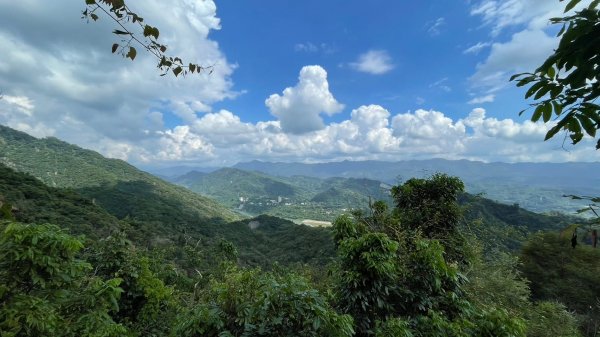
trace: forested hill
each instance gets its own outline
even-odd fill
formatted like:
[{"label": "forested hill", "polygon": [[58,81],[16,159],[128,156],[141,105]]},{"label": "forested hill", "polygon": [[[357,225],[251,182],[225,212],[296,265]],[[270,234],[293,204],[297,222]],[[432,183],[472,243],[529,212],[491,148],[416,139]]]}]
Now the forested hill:
[{"label": "forested hill", "polygon": [[0,163],[18,171],[28,173],[52,187],[70,188],[91,199],[117,218],[129,217],[136,220],[152,223],[156,226],[193,226],[210,221],[229,221],[239,219],[239,215],[210,199],[194,193],[182,187],[171,184],[145,172],[141,171],[121,160],[108,159],[93,151],[83,149],[54,138],[37,139],[24,133],[0,125]]},{"label": "forested hill", "polygon": [[[68,229],[70,234],[85,235],[86,239],[97,240],[113,234],[118,230],[124,230],[128,237],[141,247],[153,246],[164,247],[174,255],[182,254],[181,241],[194,241],[201,240],[204,252],[217,245],[222,238],[234,244],[239,254],[239,263],[243,265],[269,267],[276,262],[284,265],[309,263],[316,266],[322,266],[331,261],[335,255],[333,242],[330,230],[297,225],[289,221],[274,217],[264,216],[228,223],[210,222],[198,223],[195,232],[193,227],[162,228],[151,221],[142,222],[127,218],[122,220],[118,219],[86,197],[71,189],[49,187],[29,174],[16,171],[0,164],[0,223],[5,219],[13,219],[22,223],[55,224]],[[173,247],[174,241],[178,244]]]},{"label": "forested hill", "polygon": [[84,234],[91,238],[101,238],[107,236],[110,232],[118,227],[118,219],[99,206],[94,204],[91,200],[70,189],[61,189],[47,186],[29,174],[18,172],[0,164],[0,214],[0,218],[11,218],[24,223],[47,223],[58,224],[67,228],[74,234]]},{"label": "forested hill", "polygon": [[368,206],[369,199],[391,201],[389,194],[390,187],[376,180],[352,178],[333,178],[323,179],[303,176],[277,177],[254,171],[248,171],[232,168],[223,168],[210,173],[193,171],[171,180],[186,187],[193,191],[215,199],[230,207],[234,207],[251,215],[268,214],[290,219],[310,219],[330,221],[350,209],[364,208]]},{"label": "forested hill", "polygon": [[[348,214],[351,209],[362,209],[368,212],[369,199],[386,201],[391,208],[392,202],[389,192],[390,186],[376,180],[353,178],[330,178],[324,179],[304,176],[278,177],[259,172],[230,168],[225,168],[209,173],[192,171],[173,180],[197,192],[214,198],[228,206],[240,209],[252,215],[267,214],[289,219],[312,219],[322,221],[331,221],[341,214]],[[465,193],[461,195],[460,202],[464,210],[464,224],[482,240],[489,248],[517,249],[528,234],[541,230],[560,230],[571,224],[582,220],[572,216],[540,214],[528,210],[515,204],[508,205],[496,202],[481,196]]]},{"label": "forested hill", "polygon": [[536,212],[555,212],[572,213],[582,207],[579,202],[561,197],[565,194],[588,195],[600,195],[600,162],[536,163],[488,163],[465,160],[428,159],[430,160],[410,160],[394,162],[380,161],[347,161],[309,164],[299,163],[278,163],[255,161],[236,164],[235,168],[252,171],[257,171],[271,175],[288,177],[298,175],[321,178],[340,177],[368,178],[382,181],[389,184],[397,184],[413,177],[426,177],[437,172],[440,172],[459,177],[465,183],[467,191],[474,194],[484,193],[488,198],[507,204],[518,203],[523,207]]}]

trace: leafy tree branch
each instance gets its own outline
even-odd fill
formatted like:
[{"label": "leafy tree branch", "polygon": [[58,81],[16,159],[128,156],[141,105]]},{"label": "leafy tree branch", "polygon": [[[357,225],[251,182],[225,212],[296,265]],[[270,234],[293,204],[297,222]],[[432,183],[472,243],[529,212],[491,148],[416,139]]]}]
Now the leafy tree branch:
[{"label": "leafy tree branch", "polygon": [[158,60],[157,67],[161,72],[161,77],[171,71],[175,76],[206,72],[212,73],[214,65],[205,67],[199,64],[193,63],[185,63],[180,57],[166,55],[167,46],[158,42],[160,32],[158,28],[145,23],[144,18],[135,13],[126,5],[124,0],[85,0],[86,8],[82,13],[82,18],[88,20],[96,21],[100,18],[98,13],[102,13],[114,21],[119,27],[112,32],[120,38],[120,42],[112,44],[112,53],[119,53],[124,57],[133,60],[137,57],[137,50],[134,45],[137,45],[151,54]]},{"label": "leafy tree branch", "polygon": [[[563,129],[571,139],[573,144],[580,142],[585,134],[595,139],[600,123],[600,106],[596,102],[600,94],[600,33],[600,12],[597,8],[600,0],[593,0],[588,6],[572,15],[549,20],[554,24],[563,24],[558,34],[561,38],[557,49],[532,73],[524,73],[513,75],[510,81],[517,81],[517,87],[531,85],[526,93],[524,98],[532,98],[536,101],[530,105],[534,108],[531,119],[534,123],[541,119],[545,124],[553,120],[558,122],[546,133],[545,140],[552,138]],[[565,13],[573,9],[582,0],[570,0],[565,8]],[[600,139],[595,147],[600,150]],[[520,115],[528,109],[520,111]]]}]

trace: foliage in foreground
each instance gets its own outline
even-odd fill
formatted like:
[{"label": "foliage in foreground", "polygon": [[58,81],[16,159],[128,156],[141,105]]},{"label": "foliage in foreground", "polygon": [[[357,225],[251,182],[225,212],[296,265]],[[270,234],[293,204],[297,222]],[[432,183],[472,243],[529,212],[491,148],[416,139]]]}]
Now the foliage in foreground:
[{"label": "foliage in foreground", "polygon": [[[598,1],[590,1],[588,6],[572,15],[551,19],[551,23],[563,26],[558,34],[561,38],[558,46],[550,56],[532,73],[515,74],[510,80],[517,80],[517,86],[531,85],[526,93],[525,98],[532,98],[537,101],[531,105],[535,108],[531,119],[534,123],[541,119],[546,123],[550,122],[553,118],[558,121],[546,134],[545,140],[552,138],[563,129],[569,136],[573,144],[580,142],[586,134],[595,139],[600,125],[600,107],[596,101],[600,94],[600,53],[597,46],[600,41],[600,12]],[[566,6],[565,12],[571,11],[582,0],[570,0]],[[600,140],[597,140],[596,149],[600,149]]]}]

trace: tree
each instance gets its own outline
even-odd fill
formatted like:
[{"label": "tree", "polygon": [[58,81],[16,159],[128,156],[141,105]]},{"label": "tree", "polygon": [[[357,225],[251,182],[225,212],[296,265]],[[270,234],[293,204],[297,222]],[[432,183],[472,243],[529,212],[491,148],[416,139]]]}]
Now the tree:
[{"label": "tree", "polygon": [[[556,123],[546,134],[545,141],[551,138],[564,129],[574,145],[580,142],[585,134],[595,139],[597,131],[600,127],[600,106],[595,102],[600,95],[600,26],[600,12],[597,8],[600,1],[594,0],[585,8],[572,15],[551,19],[552,24],[563,24],[558,34],[561,38],[557,49],[532,73],[523,73],[512,76],[510,81],[517,80],[517,86],[531,85],[526,93],[525,98],[532,98],[536,101],[530,105],[535,108],[530,120],[536,122],[541,119],[545,123],[551,122],[554,111]],[[572,9],[582,0],[570,0],[565,8],[565,13]],[[600,149],[600,138],[596,145],[596,149]],[[520,115],[526,110],[521,111]]]},{"label": "tree", "polygon": [[113,33],[120,38],[120,42],[112,44],[112,53],[119,53],[124,57],[133,60],[137,57],[137,50],[133,45],[138,45],[157,58],[158,62],[157,67],[162,72],[161,76],[166,75],[170,70],[176,76],[203,72],[208,71],[212,72],[212,66],[206,67],[193,63],[186,63],[179,57],[166,55],[167,46],[158,42],[160,32],[158,28],[145,23],[144,18],[134,12],[125,4],[125,0],[85,0],[86,8],[82,13],[82,18],[88,20],[97,21],[101,17],[96,13],[103,13],[118,24],[118,29],[113,30]]},{"label": "tree", "polygon": [[113,278],[105,281],[91,273],[92,269],[91,265],[85,261],[77,259],[76,256],[83,247],[81,241],[65,233],[54,225],[28,225],[12,222],[0,222],[0,336],[92,336],[103,337],[128,335],[128,331],[123,325],[113,321],[110,315],[119,310],[117,302],[123,292],[120,287],[121,279]]},{"label": "tree", "polygon": [[349,337],[353,335],[351,316],[336,313],[328,304],[325,297],[320,294],[301,276],[291,273],[262,272],[258,269],[241,270],[229,265],[222,278],[213,278],[202,296],[202,301],[196,305],[186,314],[182,316],[172,335],[189,337],[212,336],[314,336]]},{"label": "tree", "polygon": [[438,240],[443,244],[448,261],[465,262],[464,239],[457,229],[462,218],[462,210],[458,203],[458,196],[464,192],[464,183],[458,178],[449,176],[445,174],[435,174],[427,179],[413,178],[398,186],[394,186],[391,191],[394,200],[396,204],[395,215],[399,220],[399,225],[403,230],[417,233],[425,238]]},{"label": "tree", "polygon": [[[338,218],[334,224],[334,239],[338,249],[339,263],[335,290],[339,309],[352,315],[355,322],[356,336],[504,336],[509,337],[524,336],[524,320],[513,316],[504,308],[491,305],[487,307],[478,307],[469,302],[464,290],[466,280],[459,268],[468,264],[468,258],[463,249],[451,246],[461,242],[453,238],[461,238],[457,225],[461,216],[456,197],[464,186],[459,179],[439,174],[427,179],[412,179],[392,189],[397,206],[391,213],[382,203],[373,203],[371,215],[364,216],[358,212],[351,218],[347,216]],[[459,261],[467,262],[463,264],[455,263]]]}]

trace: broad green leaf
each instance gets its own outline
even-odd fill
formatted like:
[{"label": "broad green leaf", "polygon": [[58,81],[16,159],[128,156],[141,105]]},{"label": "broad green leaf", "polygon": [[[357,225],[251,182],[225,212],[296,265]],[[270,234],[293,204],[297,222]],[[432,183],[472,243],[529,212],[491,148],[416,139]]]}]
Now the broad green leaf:
[{"label": "broad green leaf", "polygon": [[569,11],[578,4],[581,0],[571,0],[566,6],[564,11],[565,13]]},{"label": "broad green leaf", "polygon": [[578,120],[574,118],[571,118],[568,122],[568,130],[574,133],[581,133],[581,126]]},{"label": "broad green leaf", "polygon": [[557,134],[561,129],[562,128],[557,125],[553,127],[546,133],[544,140],[545,141],[549,140],[551,138]]},{"label": "broad green leaf", "polygon": [[530,97],[541,88],[544,84],[543,82],[537,82],[529,88],[529,89],[526,93],[525,98],[529,98]]},{"label": "broad green leaf", "polygon": [[538,105],[535,110],[531,118],[532,123],[533,122],[537,122],[540,118],[542,115],[544,109],[544,105]]},{"label": "broad green leaf", "polygon": [[554,109],[554,113],[558,116],[562,113],[562,108],[563,110],[562,104],[556,101],[552,101],[552,104]]},{"label": "broad green leaf", "polygon": [[130,46],[129,51],[126,55],[126,57],[131,58],[129,59],[134,60],[136,56],[137,52],[135,48]]},{"label": "broad green leaf", "polygon": [[590,118],[584,115],[577,115],[578,118],[587,134],[592,137],[595,137],[596,133],[596,127]]},{"label": "broad green leaf", "polygon": [[551,87],[552,88],[549,83],[545,82],[543,82],[544,84],[537,92],[535,96],[534,97],[536,100],[541,98],[550,91]]},{"label": "broad green leaf", "polygon": [[174,67],[173,72],[176,77],[182,72],[182,68],[183,67],[179,66],[175,68]]},{"label": "broad green leaf", "polygon": [[552,104],[551,106],[550,102],[546,102],[543,106],[543,119],[544,123],[547,123],[550,119],[552,115]]},{"label": "broad green leaf", "polygon": [[152,27],[149,25],[145,25],[143,31],[143,33],[144,37],[148,37],[148,36],[152,35]]},{"label": "broad green leaf", "polygon": [[558,85],[555,85],[551,90],[551,98],[554,99],[558,97],[562,91],[562,87]]}]

